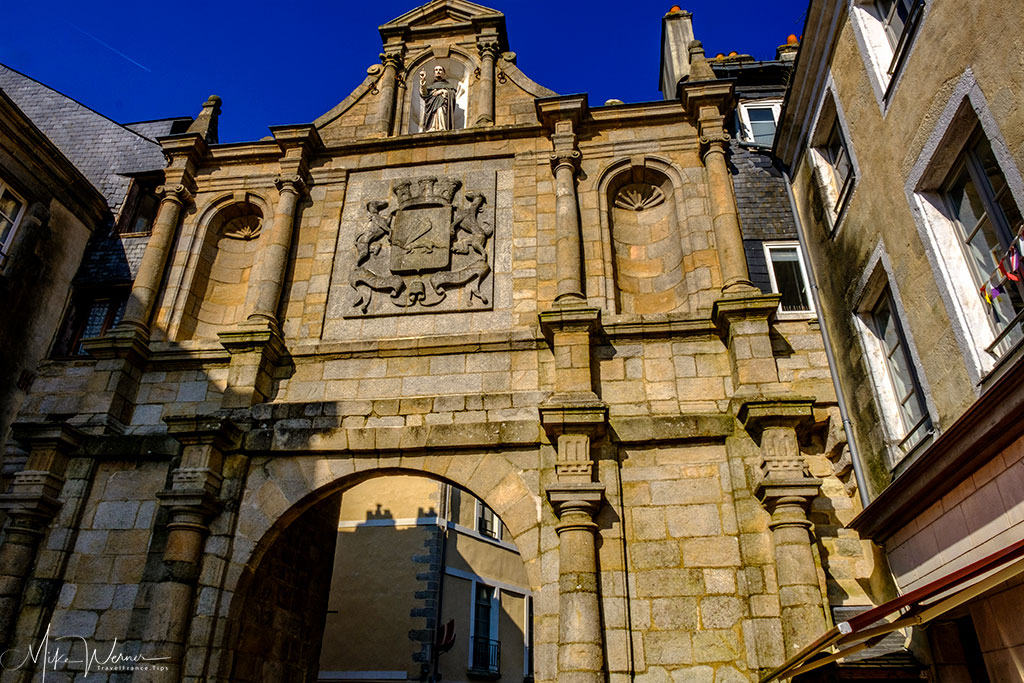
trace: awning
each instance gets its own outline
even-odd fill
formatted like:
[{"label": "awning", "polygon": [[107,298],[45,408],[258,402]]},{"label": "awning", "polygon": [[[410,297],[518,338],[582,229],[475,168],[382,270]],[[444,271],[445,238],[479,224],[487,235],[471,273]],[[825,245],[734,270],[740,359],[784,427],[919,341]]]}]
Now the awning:
[{"label": "awning", "polygon": [[[781,666],[760,679],[760,683],[788,679],[844,658],[878,644],[890,633],[896,630],[926,623],[988,591],[992,588],[1024,572],[1024,539],[997,552],[905,594],[838,624],[794,655]],[[891,622],[886,619],[901,611]],[[824,652],[833,647],[838,649],[833,652]]]}]

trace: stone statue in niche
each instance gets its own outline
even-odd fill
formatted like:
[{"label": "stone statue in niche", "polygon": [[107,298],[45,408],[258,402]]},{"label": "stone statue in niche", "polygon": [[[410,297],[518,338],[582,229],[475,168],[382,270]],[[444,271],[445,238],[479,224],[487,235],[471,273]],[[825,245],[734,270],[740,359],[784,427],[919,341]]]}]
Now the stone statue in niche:
[{"label": "stone statue in niche", "polygon": [[433,81],[428,85],[425,71],[421,70],[419,74],[420,88],[420,95],[422,100],[421,131],[428,132],[433,131],[452,130],[454,126],[456,100],[460,93],[461,84],[448,81],[445,67],[439,64],[433,67]]},{"label": "stone statue in niche", "polygon": [[482,286],[491,271],[488,245],[494,227],[481,216],[486,199],[482,193],[467,191],[464,196],[467,205],[460,207],[455,204],[455,198],[462,185],[460,179],[428,177],[397,182],[392,189],[398,204],[390,215],[383,214],[389,203],[379,199],[367,202],[367,227],[355,239],[356,260],[348,282],[358,296],[352,305],[367,314],[376,293],[388,292],[392,304],[401,309],[435,306],[446,299],[448,290],[467,285],[469,303],[476,299],[484,306],[490,305],[489,298]]}]

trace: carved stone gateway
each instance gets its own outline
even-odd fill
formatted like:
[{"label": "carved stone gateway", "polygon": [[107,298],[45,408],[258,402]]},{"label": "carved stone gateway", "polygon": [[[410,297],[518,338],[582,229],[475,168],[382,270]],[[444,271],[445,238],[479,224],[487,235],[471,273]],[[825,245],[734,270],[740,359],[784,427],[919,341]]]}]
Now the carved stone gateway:
[{"label": "carved stone gateway", "polygon": [[347,276],[351,298],[345,317],[451,310],[482,310],[491,308],[492,289],[492,238],[494,234],[493,210],[484,191],[465,189],[462,178],[429,176],[395,181],[390,186],[391,198],[378,197],[365,202],[362,222],[355,234],[351,248],[355,256]]}]

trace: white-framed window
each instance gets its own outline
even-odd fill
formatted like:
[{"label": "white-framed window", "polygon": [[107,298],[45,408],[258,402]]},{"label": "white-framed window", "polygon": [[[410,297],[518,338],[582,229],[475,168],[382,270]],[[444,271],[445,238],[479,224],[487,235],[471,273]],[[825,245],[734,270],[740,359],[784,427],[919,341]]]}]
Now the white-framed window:
[{"label": "white-framed window", "polygon": [[[1024,205],[1024,180],[970,68],[961,75],[909,175],[905,185],[906,196],[950,322],[951,331],[964,356],[967,371],[979,394],[1002,361],[1020,352],[1024,331],[1021,327],[1024,273],[1012,271],[1014,255],[1009,248],[1022,229],[1021,210]],[[1016,264],[1020,270],[1024,245],[1016,239]],[[1011,273],[1021,281],[1007,277]]]},{"label": "white-framed window", "polygon": [[1021,238],[1024,220],[988,140],[980,130],[976,128],[956,161],[941,191],[949,216],[954,225],[979,296],[984,302],[994,338],[985,351],[997,358],[1003,356],[1024,337],[1024,269]]},{"label": "white-framed window", "polygon": [[476,531],[482,535],[500,541],[502,536],[502,523],[495,513],[488,506],[478,499],[476,499]]},{"label": "white-framed window", "polygon": [[26,209],[26,202],[0,179],[0,272],[6,267],[18,228]]},{"label": "white-framed window", "polygon": [[499,638],[500,589],[474,580],[473,587],[474,591],[470,656],[469,667],[471,671],[495,675],[500,674],[500,652],[501,646]]},{"label": "white-framed window", "polygon": [[857,173],[857,161],[844,126],[842,113],[830,78],[815,121],[809,149],[816,192],[820,202],[824,221],[835,236],[845,209],[856,187]]},{"label": "white-framed window", "polygon": [[768,272],[772,291],[781,295],[780,308],[780,317],[803,317],[814,313],[807,271],[798,242],[794,241],[763,242]]},{"label": "white-framed window", "polygon": [[908,348],[907,338],[890,290],[887,286],[868,310],[862,313],[872,337],[869,358],[874,358],[876,377],[876,388],[890,436],[894,464],[907,455],[931,433],[932,425],[916,369]]},{"label": "white-framed window", "polygon": [[778,120],[781,112],[782,101],[777,99],[741,102],[736,110],[739,123],[740,140],[766,147],[771,147],[773,143]]},{"label": "white-framed window", "polygon": [[858,43],[866,63],[868,73],[880,105],[884,108],[892,93],[925,13],[927,6],[926,0],[853,0],[850,13]]}]

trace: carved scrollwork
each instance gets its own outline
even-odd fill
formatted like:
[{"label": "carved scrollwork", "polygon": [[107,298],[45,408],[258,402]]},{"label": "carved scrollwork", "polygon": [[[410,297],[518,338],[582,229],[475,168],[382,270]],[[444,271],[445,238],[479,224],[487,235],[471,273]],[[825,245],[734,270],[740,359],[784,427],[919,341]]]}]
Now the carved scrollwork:
[{"label": "carved scrollwork", "polygon": [[161,186],[156,189],[156,193],[161,199],[175,201],[183,205],[192,199],[192,194],[185,185],[180,184],[166,184]]},{"label": "carved scrollwork", "polygon": [[389,201],[373,200],[366,202],[366,228],[355,237],[356,260],[349,277],[349,284],[357,296],[352,305],[364,314],[368,312],[376,294],[387,292],[393,305],[401,309],[436,306],[447,298],[449,290],[467,286],[469,303],[476,299],[485,307],[491,303],[482,285],[491,272],[489,242],[495,229],[481,214],[487,198],[481,193],[468,190],[464,196],[467,205],[457,206],[454,200],[463,183],[459,179],[450,177],[425,177],[395,183],[392,190],[398,204],[388,215]]},{"label": "carved scrollwork", "polygon": [[712,151],[723,152],[731,137],[728,133],[724,132],[718,133],[711,133],[699,136],[699,141],[703,156]]},{"label": "carved scrollwork", "polygon": [[550,155],[550,160],[553,170],[557,171],[560,167],[569,166],[574,172],[579,169],[582,156],[580,150],[568,150],[556,151]]},{"label": "carved scrollwork", "polygon": [[624,209],[636,211],[641,211],[658,206],[665,201],[665,195],[661,189],[648,183],[633,183],[623,187],[616,195],[614,202],[615,206]]},{"label": "carved scrollwork", "polygon": [[275,177],[274,183],[279,191],[290,191],[301,195],[305,188],[305,182],[301,175],[297,174],[282,174]]}]

